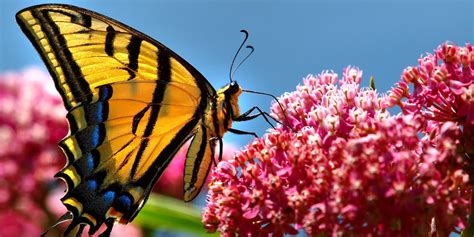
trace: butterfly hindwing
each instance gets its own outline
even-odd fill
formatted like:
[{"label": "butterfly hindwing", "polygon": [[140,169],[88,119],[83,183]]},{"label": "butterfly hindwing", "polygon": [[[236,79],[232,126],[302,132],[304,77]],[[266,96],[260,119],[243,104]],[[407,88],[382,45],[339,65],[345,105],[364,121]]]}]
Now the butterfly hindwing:
[{"label": "butterfly hindwing", "polygon": [[[94,12],[79,8],[65,5],[39,5],[22,10],[17,15],[18,22],[45,62],[69,112],[67,116],[70,126],[70,133],[60,144],[68,159],[66,166],[57,175],[65,180],[68,186],[67,194],[61,199],[74,216],[67,231],[80,232],[84,223],[91,225],[89,233],[93,233],[104,223],[110,223],[110,219],[126,223],[133,219],[147,199],[152,186],[183,143],[198,131],[210,99],[215,97],[216,92],[199,72],[173,52],[158,42],[143,34],[114,20]],[[207,143],[205,150],[206,163],[212,147]],[[198,185],[203,185],[201,167],[198,173]],[[204,144],[209,135],[196,137]],[[203,157],[194,155],[194,161]]]},{"label": "butterfly hindwing", "polygon": [[197,131],[193,138],[187,153],[186,158],[184,172],[184,200],[189,201],[195,198],[200,191],[205,181],[211,166],[212,159],[214,159],[215,145],[216,147],[215,139],[211,139],[211,135],[206,127],[203,123],[197,130]]},{"label": "butterfly hindwing", "polygon": [[[145,103],[153,93],[145,93],[155,86],[157,81],[129,81],[114,83],[99,87],[99,94],[104,94],[102,90],[107,90],[108,97],[101,97],[94,103],[77,106],[69,112],[70,124],[74,124],[76,131],[71,130],[71,134],[59,143],[69,158],[69,164],[57,175],[66,180],[70,189],[63,200],[76,215],[85,216],[96,227],[109,217],[113,217],[126,222],[130,221],[134,214],[139,209],[146,198],[151,187],[175,154],[178,148],[188,139],[197,123],[199,116],[195,109],[195,98],[190,97],[190,93],[179,86],[170,85],[165,89],[180,99],[165,95],[161,103]],[[156,108],[160,109],[156,118],[151,118]],[[134,96],[130,93],[144,92]],[[97,117],[85,116],[94,113]]]}]

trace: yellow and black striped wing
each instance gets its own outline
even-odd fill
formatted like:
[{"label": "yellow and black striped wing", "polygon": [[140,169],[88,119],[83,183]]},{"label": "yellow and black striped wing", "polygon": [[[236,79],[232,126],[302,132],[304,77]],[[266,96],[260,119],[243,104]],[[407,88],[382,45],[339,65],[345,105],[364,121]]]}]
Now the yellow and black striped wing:
[{"label": "yellow and black striped wing", "polygon": [[68,186],[67,192],[62,201],[75,216],[67,231],[76,231],[85,223],[92,225],[89,233],[94,233],[103,223],[113,219],[125,223],[132,220],[148,197],[150,189],[182,144],[196,133],[209,101],[216,93],[203,76],[188,63],[163,45],[147,36],[114,20],[94,12],[67,5],[39,5],[22,10],[17,15],[17,22],[40,54],[46,64],[63,99],[68,112],[67,116],[70,126],[70,133],[60,144],[68,159],[67,166],[56,175],[65,180]]},{"label": "yellow and black striped wing", "polygon": [[187,201],[193,200],[199,193],[205,182],[211,166],[212,160],[215,156],[214,155],[217,139],[212,137],[207,128],[206,124],[202,124],[197,127],[194,136],[187,152],[184,171],[184,200]]}]

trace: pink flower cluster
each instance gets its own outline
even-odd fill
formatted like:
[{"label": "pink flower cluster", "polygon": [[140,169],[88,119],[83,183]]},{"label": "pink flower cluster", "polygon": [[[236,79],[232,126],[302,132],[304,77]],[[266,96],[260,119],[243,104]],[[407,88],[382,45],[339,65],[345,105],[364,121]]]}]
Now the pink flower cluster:
[{"label": "pink flower cluster", "polygon": [[[419,63],[417,67],[409,67],[403,71],[401,80],[391,92],[390,96],[395,103],[399,105],[405,114],[422,114],[427,121],[427,125],[423,131],[435,135],[444,124],[451,122],[461,130],[459,144],[459,153],[463,153],[470,157],[467,161],[467,171],[470,176],[470,184],[474,183],[474,72],[474,50],[472,45],[468,44],[464,47],[460,47],[450,43],[445,43],[437,48],[434,54],[428,54],[419,59]],[[413,93],[408,93],[408,86],[413,86]]]},{"label": "pink flower cluster", "polygon": [[45,202],[47,194],[47,185],[53,181],[53,175],[63,167],[65,160],[56,143],[67,134],[67,123],[65,117],[66,112],[63,107],[60,97],[55,91],[53,83],[48,74],[36,68],[31,68],[19,73],[8,73],[0,75],[0,227],[0,236],[38,236],[44,231],[44,227],[48,224],[48,219],[57,217],[49,215],[45,209]]},{"label": "pink flower cluster", "polygon": [[[440,236],[446,236],[465,227],[470,205],[470,188],[469,177],[466,171],[466,146],[474,136],[465,136],[466,126],[472,126],[474,111],[472,106],[474,73],[474,59],[471,46],[462,47],[446,44],[437,49],[436,54],[421,59],[416,79],[406,79],[415,68],[406,69],[402,76],[402,81],[387,95],[379,95],[376,90],[360,87],[363,72],[351,66],[345,69],[341,81],[334,72],[325,72],[316,76],[309,75],[294,92],[283,95],[279,101],[286,109],[282,112],[277,103],[272,106],[273,113],[289,127],[281,126],[251,143],[231,160],[220,163],[211,180],[207,206],[203,215],[203,222],[209,232],[217,231],[224,235],[274,235],[295,234],[302,230],[312,236],[354,236],[425,236],[434,231]],[[402,106],[403,114],[391,115],[386,109],[395,105]],[[408,84],[420,81],[411,94]],[[429,57],[435,59],[431,64],[427,62]]]}]

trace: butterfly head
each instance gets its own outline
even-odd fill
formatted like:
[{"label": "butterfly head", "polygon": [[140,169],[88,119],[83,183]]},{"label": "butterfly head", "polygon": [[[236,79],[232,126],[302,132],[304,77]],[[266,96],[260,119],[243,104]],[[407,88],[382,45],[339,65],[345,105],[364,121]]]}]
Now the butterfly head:
[{"label": "butterfly head", "polygon": [[223,122],[222,126],[223,126],[222,132],[226,130],[231,126],[231,119],[240,115],[240,111],[238,103],[238,98],[243,91],[236,81],[232,81],[232,82],[228,84],[219,90],[217,92],[217,98],[216,102],[217,106],[216,107],[219,120]]},{"label": "butterfly head", "polygon": [[236,116],[240,115],[238,104],[238,98],[242,92],[242,89],[235,80],[231,82],[218,91],[219,98],[221,106],[231,110],[231,115]]},{"label": "butterfly head", "polygon": [[238,85],[236,81],[232,81],[228,86],[228,88],[226,92],[228,95],[231,107],[232,107],[232,113],[235,117],[236,116],[240,114],[238,104],[238,98],[242,92],[242,88]]},{"label": "butterfly head", "polygon": [[233,81],[225,87],[225,89],[224,93],[225,93],[231,96],[233,95],[238,96],[242,93],[242,89],[241,88],[236,81]]}]

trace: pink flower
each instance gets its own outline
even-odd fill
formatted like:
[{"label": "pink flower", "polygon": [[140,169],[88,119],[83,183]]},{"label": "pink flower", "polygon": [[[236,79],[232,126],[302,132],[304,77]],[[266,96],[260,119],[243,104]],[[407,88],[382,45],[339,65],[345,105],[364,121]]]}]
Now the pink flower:
[{"label": "pink flower", "polygon": [[[432,136],[447,123],[453,122],[455,126],[462,130],[459,147],[468,157],[474,157],[474,49],[469,43],[465,47],[457,46],[451,43],[445,43],[436,49],[434,54],[428,54],[418,60],[419,63],[417,67],[409,67],[404,70],[400,84],[406,83],[413,86],[413,92],[400,95],[394,92],[392,95],[401,99],[405,99],[405,101],[399,103],[405,114],[422,114],[427,121],[426,125],[423,129],[423,133],[432,133]],[[471,183],[474,183],[474,162],[468,158],[467,171],[470,175]]]},{"label": "pink flower", "polygon": [[[466,47],[457,46],[450,43],[445,43],[437,48],[434,54],[428,54],[420,59],[418,67],[409,67],[403,71],[402,81],[408,84],[412,84],[414,88],[413,92],[402,96],[407,98],[406,102],[401,104],[402,109],[409,109],[404,112],[420,112],[431,121],[441,123],[449,121],[459,122],[463,126],[472,126],[474,123],[474,111],[472,108],[474,105],[473,93],[474,71],[474,51],[471,45],[467,43]],[[422,110],[414,111],[408,110],[414,106]]]},{"label": "pink flower", "polygon": [[319,75],[306,77],[295,92],[285,94],[279,101],[287,109],[285,117],[278,104],[273,104],[272,111],[280,120],[288,124],[294,131],[286,127],[279,127],[251,143],[231,160],[220,163],[212,176],[207,206],[203,215],[203,222],[210,233],[217,231],[224,235],[236,235],[272,234],[279,236],[286,234],[295,234],[301,229],[311,236],[323,235],[392,236],[424,236],[431,231],[431,219],[435,219],[438,233],[443,235],[464,227],[469,206],[469,188],[466,174],[463,170],[463,160],[457,151],[461,130],[451,122],[437,130],[436,137],[421,136],[429,121],[421,114],[390,115],[386,108],[402,102],[401,98],[408,90],[405,84],[400,83],[395,95],[381,96],[376,91],[360,87],[363,72],[353,67],[347,67],[341,81],[335,73],[325,71]]},{"label": "pink flower", "polygon": [[65,117],[66,112],[63,107],[61,99],[54,89],[53,82],[47,74],[37,68],[31,68],[21,72],[0,74],[0,227],[1,225],[0,236],[12,236],[12,234],[26,233],[30,236],[37,236],[51,223],[47,223],[48,218],[53,218],[48,211],[44,209],[44,203],[47,195],[48,185],[54,180],[53,175],[63,166],[65,160],[56,143],[67,134],[67,123]]}]

